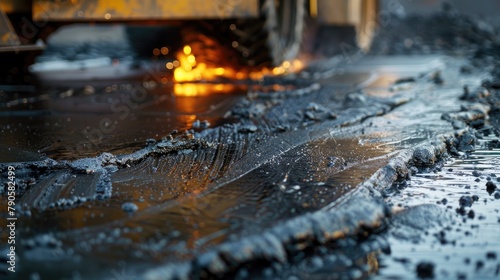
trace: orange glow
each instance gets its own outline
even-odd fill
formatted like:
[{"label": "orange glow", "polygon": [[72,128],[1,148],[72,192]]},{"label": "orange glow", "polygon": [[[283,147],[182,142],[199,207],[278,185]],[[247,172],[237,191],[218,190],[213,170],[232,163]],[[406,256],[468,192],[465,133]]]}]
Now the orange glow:
[{"label": "orange glow", "polygon": [[[225,57],[230,50],[220,44],[211,38],[194,30],[190,30],[186,29],[183,35],[183,39],[185,43],[175,54],[176,60],[165,63],[166,70],[173,70],[174,90],[175,95],[180,96],[198,96],[209,95],[211,92],[220,94],[231,92],[231,87],[236,88],[240,87],[234,84],[230,87],[231,81],[238,80],[260,80],[266,76],[271,76],[282,75],[298,71],[302,69],[304,65],[300,60],[286,61],[279,67],[271,67],[267,68],[255,66],[251,67],[243,67],[238,61],[238,57]],[[238,46],[238,42],[233,42],[233,47]],[[221,83],[225,85],[220,86],[214,85]]]},{"label": "orange glow", "polygon": [[[174,68],[174,79],[177,83],[174,88],[175,94],[179,96],[201,96],[209,94],[209,87],[212,91],[215,86],[198,85],[192,82],[207,81],[214,81],[219,79],[242,80],[246,79],[255,80],[261,80],[264,76],[277,75],[281,75],[298,71],[303,68],[303,64],[300,60],[286,61],[279,67],[271,68],[264,68],[257,70],[249,70],[243,69],[239,71],[231,67],[210,67],[205,63],[197,61],[196,55],[191,46],[185,45],[176,55],[177,60],[166,64],[166,68],[170,70]],[[188,84],[178,84],[180,83],[190,83]]]}]

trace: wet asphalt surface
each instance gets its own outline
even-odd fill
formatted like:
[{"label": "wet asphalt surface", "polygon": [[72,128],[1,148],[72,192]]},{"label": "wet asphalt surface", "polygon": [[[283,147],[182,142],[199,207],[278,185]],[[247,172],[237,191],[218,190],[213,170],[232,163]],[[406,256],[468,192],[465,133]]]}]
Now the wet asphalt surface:
[{"label": "wet asphalt surface", "polygon": [[[3,91],[1,105],[2,173],[6,181],[8,165],[16,168],[16,235],[17,273],[11,279],[165,279],[176,278],[301,279],[406,279],[425,278],[448,279],[496,279],[500,274],[499,209],[499,98],[496,59],[500,50],[494,33],[476,27],[475,22],[456,15],[442,14],[426,21],[412,18],[394,23],[378,36],[371,55],[352,54],[313,62],[302,72],[282,77],[267,78],[259,83],[233,88],[228,93],[199,98],[172,97],[172,87],[132,82],[79,88]],[[443,33],[413,35],[405,26],[437,24],[452,26]],[[0,207],[7,209],[7,199],[2,199]],[[1,193],[7,197],[7,183]],[[2,227],[2,239],[9,233]],[[8,214],[2,211],[2,223]]]}]

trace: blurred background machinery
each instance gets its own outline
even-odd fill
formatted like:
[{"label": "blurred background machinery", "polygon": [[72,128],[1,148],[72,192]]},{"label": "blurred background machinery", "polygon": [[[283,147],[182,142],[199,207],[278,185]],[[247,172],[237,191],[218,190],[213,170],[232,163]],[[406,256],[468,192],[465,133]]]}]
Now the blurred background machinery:
[{"label": "blurred background machinery", "polygon": [[[0,49],[2,60],[8,62],[0,71],[6,72],[4,82],[29,82],[30,78],[25,76],[26,68],[34,61],[43,62],[56,60],[71,61],[100,57],[122,58],[150,57],[157,49],[165,56],[171,55],[185,44],[185,40],[204,49],[214,47],[205,40],[201,40],[192,34],[201,34],[216,42],[225,49],[224,59],[246,67],[259,67],[278,66],[297,57],[302,44],[306,23],[316,26],[343,26],[341,33],[347,33],[363,49],[368,49],[374,32],[376,15],[378,10],[378,0],[292,0],[288,1],[268,0],[188,0],[184,1],[166,0],[160,1],[150,0],[140,1],[120,0],[114,1],[92,0],[0,0]],[[214,60],[214,64],[220,63],[221,58],[208,50],[206,60]],[[44,56],[35,59],[45,49]]]}]

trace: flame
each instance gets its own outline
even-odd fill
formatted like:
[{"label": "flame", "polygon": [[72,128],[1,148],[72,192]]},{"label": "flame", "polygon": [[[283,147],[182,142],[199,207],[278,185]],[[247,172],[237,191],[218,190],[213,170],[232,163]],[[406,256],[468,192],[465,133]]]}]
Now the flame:
[{"label": "flame", "polygon": [[280,66],[273,68],[263,68],[258,70],[237,70],[231,67],[212,67],[202,62],[197,61],[196,56],[192,53],[194,49],[189,45],[185,45],[181,50],[177,52],[175,61],[166,63],[166,68],[170,70],[174,69],[174,79],[176,83],[174,86],[174,93],[178,96],[200,96],[207,95],[214,91],[219,92],[229,91],[235,87],[230,85],[216,84],[202,84],[193,82],[206,81],[214,81],[222,79],[235,80],[261,80],[264,76],[279,75],[298,71],[305,67],[301,60],[286,61]]}]

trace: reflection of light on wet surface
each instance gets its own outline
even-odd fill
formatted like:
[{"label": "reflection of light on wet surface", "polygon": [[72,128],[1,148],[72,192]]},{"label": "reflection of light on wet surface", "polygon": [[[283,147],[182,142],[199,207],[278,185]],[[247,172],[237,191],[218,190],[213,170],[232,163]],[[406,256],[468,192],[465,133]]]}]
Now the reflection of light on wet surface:
[{"label": "reflection of light on wet surface", "polygon": [[218,84],[196,83],[174,83],[174,94],[178,96],[189,96],[187,97],[204,96],[218,94],[223,94],[234,93],[237,89],[242,87],[232,84]]},{"label": "reflection of light on wet surface", "polygon": [[407,82],[396,84],[395,83],[406,77],[400,74],[390,73],[383,73],[375,76],[377,77],[370,83],[367,86],[364,90],[368,95],[381,98],[388,98],[392,97],[401,92],[407,91],[412,89],[415,84],[411,82]]},{"label": "reflection of light on wet surface", "polygon": [[8,146],[17,147],[16,150],[25,149],[25,153],[9,153],[9,158],[16,157],[21,161],[32,152],[33,154],[42,153],[54,159],[71,159],[96,156],[104,152],[111,152],[117,154],[128,153],[143,147],[147,139],[159,139],[175,130],[183,131],[191,128],[192,122],[197,119],[209,121],[212,128],[230,120],[223,118],[227,111],[241,98],[246,87],[217,85],[194,85],[195,89],[202,87],[207,96],[189,97],[173,96],[174,87],[155,87],[145,90],[142,85],[128,84],[93,88],[90,92],[86,87],[80,91],[76,89],[68,91],[54,89],[41,93],[33,93],[41,96],[26,97],[27,102],[7,102],[11,106],[2,113],[6,116],[0,119],[0,124],[8,128],[0,137],[3,144]]},{"label": "reflection of light on wet surface", "polygon": [[[372,142],[368,139],[363,138],[355,139],[342,139],[327,140],[323,143],[311,143],[308,156],[311,163],[311,169],[316,171],[312,174],[311,180],[321,182],[331,181],[342,182],[342,184],[354,186],[362,182],[357,180],[367,179],[373,172],[370,167],[372,161],[376,165],[387,159],[386,155],[390,154],[394,148],[387,146],[379,146],[376,141]],[[303,174],[303,177],[307,178],[306,174]],[[378,157],[383,155],[383,159]],[[345,172],[336,173],[345,170]],[[338,176],[342,173],[342,177]]]},{"label": "reflection of light on wet surface", "polygon": [[382,73],[384,74],[377,75],[377,77],[370,85],[370,87],[379,87],[388,88],[394,84],[394,83],[402,78],[404,78],[401,74],[389,73]]}]

